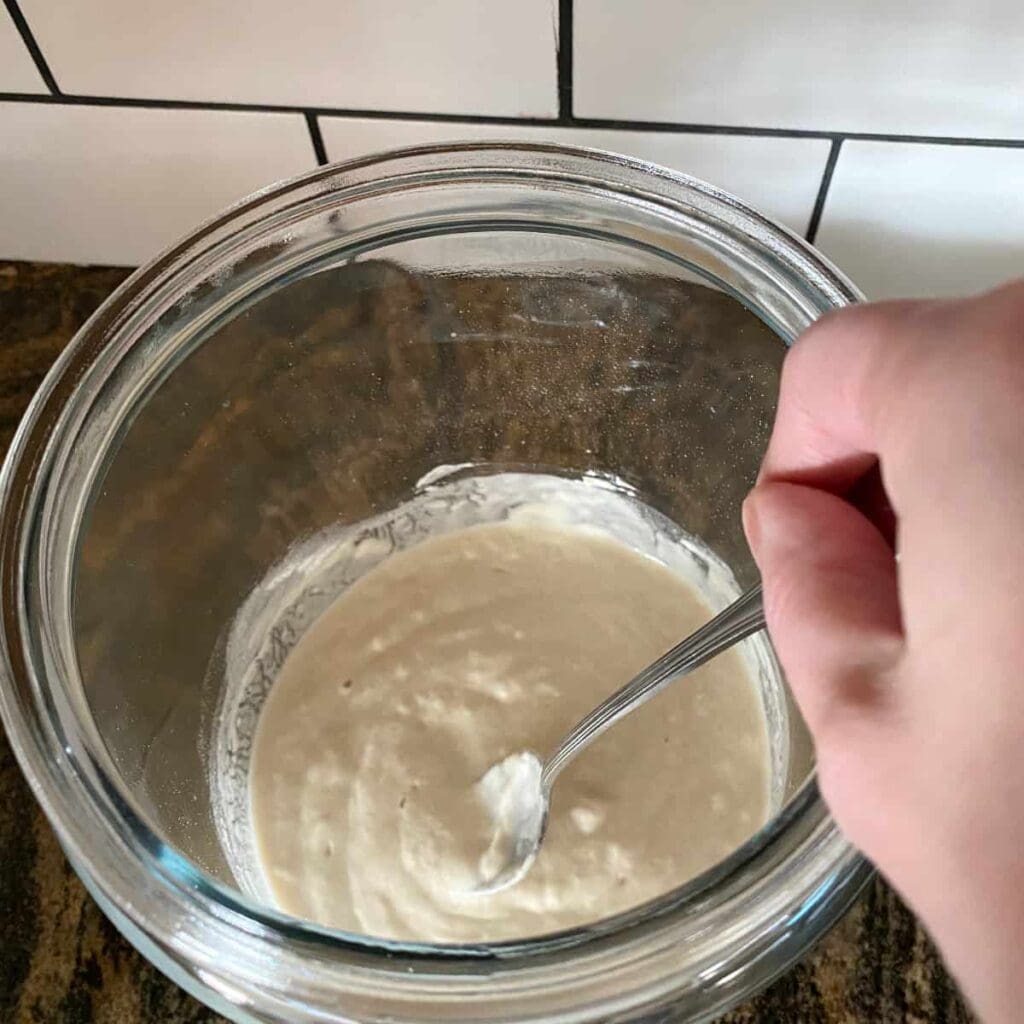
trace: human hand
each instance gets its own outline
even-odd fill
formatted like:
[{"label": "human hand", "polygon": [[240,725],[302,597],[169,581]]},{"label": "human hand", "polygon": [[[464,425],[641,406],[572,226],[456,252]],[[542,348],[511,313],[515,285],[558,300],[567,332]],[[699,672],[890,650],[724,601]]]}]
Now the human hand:
[{"label": "human hand", "polygon": [[[744,508],[745,528],[763,578],[768,629],[816,744],[820,788],[840,828],[883,872],[924,920],[971,1001],[989,1024],[1020,1020],[1024,1000],[1024,281],[960,301],[883,303],[850,308],[821,319],[794,345],[785,362],[777,418],[760,479]],[[850,499],[851,488],[877,465],[895,521],[897,561],[886,535],[891,522],[882,504]]]}]

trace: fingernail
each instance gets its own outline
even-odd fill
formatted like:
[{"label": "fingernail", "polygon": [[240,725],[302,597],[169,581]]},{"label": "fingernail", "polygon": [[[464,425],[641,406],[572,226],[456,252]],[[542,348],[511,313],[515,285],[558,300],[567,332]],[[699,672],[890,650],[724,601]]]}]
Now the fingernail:
[{"label": "fingernail", "polygon": [[757,507],[756,491],[752,491],[743,502],[741,513],[743,527],[749,546],[756,557],[761,538],[761,530],[760,519]]}]

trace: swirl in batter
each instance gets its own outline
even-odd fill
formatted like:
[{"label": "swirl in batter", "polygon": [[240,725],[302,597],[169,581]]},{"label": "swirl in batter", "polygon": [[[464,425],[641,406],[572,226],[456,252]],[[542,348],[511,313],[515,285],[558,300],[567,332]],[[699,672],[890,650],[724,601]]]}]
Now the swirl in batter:
[{"label": "swirl in batter", "polygon": [[742,656],[730,650],[680,685],[672,686],[605,735],[565,771],[554,791],[548,830],[540,855],[528,876],[513,888],[484,897],[474,892],[493,827],[475,786],[490,766],[516,750],[549,751],[568,728],[595,704],[711,615],[694,588],[671,570],[593,528],[512,521],[469,527],[424,541],[387,559],[352,586],[325,611],[291,651],[260,714],[250,768],[250,802],[257,853],[268,888],[282,910],[325,924],[376,937],[448,943],[524,938],[596,921],[661,895],[715,863],[755,832],[768,816],[770,769],[767,729],[760,696]]}]

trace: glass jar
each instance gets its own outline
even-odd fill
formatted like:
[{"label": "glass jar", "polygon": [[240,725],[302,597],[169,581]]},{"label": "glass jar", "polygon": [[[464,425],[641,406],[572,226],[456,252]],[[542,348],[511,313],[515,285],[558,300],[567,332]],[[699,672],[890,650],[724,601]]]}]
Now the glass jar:
[{"label": "glass jar", "polygon": [[[394,507],[440,466],[506,467],[574,474],[612,474],[725,559],[742,585],[757,578],[738,518],[769,433],[784,346],[822,313],[858,299],[855,290],[807,245],[734,199],[698,181],[623,157],[549,146],[498,144],[425,147],[329,167],[255,195],[206,225],[130,278],[85,326],[47,377],[11,447],[2,478],[3,717],[16,754],[76,870],[110,918],[147,957],[192,993],[233,1020],[306,1021],[705,1020],[746,998],[787,968],[842,914],[868,877],[868,868],[839,835],[818,796],[806,737],[792,708],[784,763],[785,806],[754,838],[705,874],[648,905],[584,928],[528,941],[456,947],[376,941],[288,918],[237,887],[211,810],[210,743],[234,617],[254,587],[299,540]],[[267,644],[295,641],[270,629]]]}]

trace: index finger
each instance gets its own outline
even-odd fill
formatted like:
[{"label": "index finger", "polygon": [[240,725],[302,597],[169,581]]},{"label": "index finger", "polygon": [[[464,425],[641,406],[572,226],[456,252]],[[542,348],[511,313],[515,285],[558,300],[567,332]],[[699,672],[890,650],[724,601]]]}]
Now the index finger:
[{"label": "index finger", "polygon": [[918,334],[914,321],[935,303],[913,302],[890,302],[849,308],[827,316],[812,326],[793,346],[784,362],[776,420],[759,479],[807,485],[841,495],[846,493],[877,463],[880,452],[879,410],[900,399],[899,392],[905,381],[907,336]]}]

